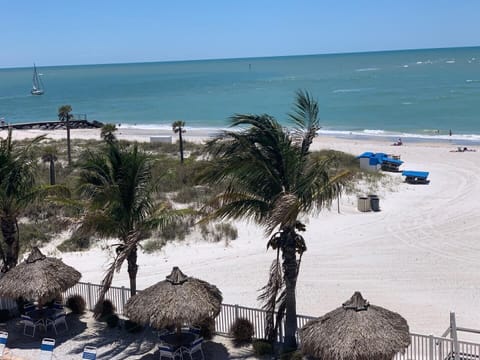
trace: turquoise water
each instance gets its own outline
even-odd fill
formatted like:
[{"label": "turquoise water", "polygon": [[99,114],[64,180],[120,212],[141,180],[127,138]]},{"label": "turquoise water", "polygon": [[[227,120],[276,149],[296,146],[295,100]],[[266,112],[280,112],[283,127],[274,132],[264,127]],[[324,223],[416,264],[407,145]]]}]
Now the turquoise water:
[{"label": "turquoise water", "polygon": [[0,69],[0,116],[10,123],[46,120],[55,120],[58,107],[63,104],[71,104],[75,113],[86,113],[89,119],[148,127],[169,127],[173,120],[183,119],[189,127],[216,128],[227,126],[229,116],[235,113],[269,113],[284,122],[297,89],[307,89],[319,100],[321,124],[324,132],[364,134],[410,134],[414,136],[447,136],[450,128],[456,136],[480,139],[480,47],[346,54],[196,61],[128,64],[48,67],[37,66],[47,90],[43,96],[30,96],[32,68]]}]

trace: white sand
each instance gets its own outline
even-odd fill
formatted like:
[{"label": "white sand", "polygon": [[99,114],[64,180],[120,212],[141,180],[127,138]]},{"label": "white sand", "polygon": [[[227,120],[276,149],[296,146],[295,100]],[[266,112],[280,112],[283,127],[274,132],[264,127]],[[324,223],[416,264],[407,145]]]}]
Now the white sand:
[{"label": "white sand", "polygon": [[[477,306],[480,299],[479,275],[480,193],[480,152],[450,152],[456,146],[446,143],[407,143],[401,147],[393,147],[385,140],[372,141],[321,137],[314,142],[314,149],[327,148],[345,151],[357,155],[365,151],[382,152],[399,154],[405,162],[401,169],[430,171],[430,185],[410,185],[402,182],[401,174],[391,174],[390,184],[379,189],[381,212],[360,213],[356,208],[356,197],[346,197],[341,200],[341,214],[337,214],[336,208],[309,219],[305,237],[308,249],[303,258],[297,289],[297,313],[308,315],[320,315],[339,306],[358,289],[372,303],[399,312],[408,320],[412,332],[439,335],[448,327],[449,311],[456,311],[458,326],[479,328],[480,316]],[[235,223],[239,230],[239,238],[226,247],[222,244],[204,243],[198,234],[181,243],[170,243],[159,253],[150,255],[139,254],[138,289],[143,288],[163,279],[176,264],[186,273],[216,284],[223,292],[224,302],[257,307],[257,290],[266,283],[269,266],[275,255],[273,251],[265,251],[266,239],[261,229],[252,224]],[[107,253],[99,247],[84,253],[67,253],[62,255],[64,261],[82,272],[82,281],[99,284],[109,260]],[[151,130],[120,129],[119,137],[148,141]],[[125,268],[115,276],[114,285],[128,286],[128,276]],[[90,130],[73,130],[73,137],[99,137],[99,132]],[[15,131],[15,136],[38,135],[39,131]],[[63,137],[65,132],[54,132],[54,137]],[[208,135],[201,132],[200,137]]]}]

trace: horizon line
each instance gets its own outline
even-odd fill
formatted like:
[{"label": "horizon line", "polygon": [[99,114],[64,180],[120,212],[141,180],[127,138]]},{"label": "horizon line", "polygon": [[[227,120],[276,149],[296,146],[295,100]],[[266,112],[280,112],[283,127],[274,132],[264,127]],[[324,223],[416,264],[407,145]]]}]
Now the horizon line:
[{"label": "horizon line", "polygon": [[[57,67],[93,66],[104,65],[106,66],[111,65],[147,64],[160,63],[177,63],[188,62],[211,61],[221,61],[238,60],[259,59],[280,58],[293,57],[318,56],[350,55],[359,54],[381,53],[415,51],[434,50],[457,49],[479,48],[480,45],[472,45],[470,46],[435,47],[433,48],[417,48],[397,49],[377,50],[355,51],[336,52],[336,53],[331,52],[311,54],[279,55],[235,57],[213,58],[187,59],[165,60],[140,61],[124,62],[87,63],[83,64],[64,64],[44,65],[36,68]],[[30,68],[30,66],[0,66],[0,70],[7,69],[19,69]],[[35,60],[32,64],[36,64]]]}]

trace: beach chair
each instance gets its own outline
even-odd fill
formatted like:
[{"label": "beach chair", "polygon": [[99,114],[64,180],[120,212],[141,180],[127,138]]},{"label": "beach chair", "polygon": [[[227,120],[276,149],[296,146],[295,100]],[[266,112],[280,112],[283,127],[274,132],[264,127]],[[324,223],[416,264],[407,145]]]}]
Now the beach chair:
[{"label": "beach chair", "polygon": [[55,332],[55,334],[58,334],[57,330],[57,326],[63,324],[65,331],[68,331],[68,325],[67,325],[65,313],[61,312],[62,313],[58,313],[54,314],[52,318],[47,318],[45,327],[48,328],[49,325],[53,325],[52,326]]},{"label": "beach chair", "polygon": [[202,349],[203,339],[204,341],[203,337],[199,337],[199,338],[192,342],[189,351],[190,358],[193,360],[193,357],[195,353],[200,353],[201,357],[202,360],[204,360],[204,354]]},{"label": "beach chair", "polygon": [[41,345],[40,349],[40,353],[39,360],[51,360],[53,356],[53,351],[55,344],[55,339],[48,338],[44,338]]},{"label": "beach chair", "polygon": [[28,314],[29,313],[36,310],[36,306],[32,303],[27,303],[23,305],[24,312],[27,316]]},{"label": "beach chair", "polygon": [[165,358],[174,360],[177,356],[181,358],[182,358],[181,351],[180,353],[175,351],[174,350],[173,348],[166,344],[163,343],[159,345],[159,350],[160,360],[162,360],[162,358]]},{"label": "beach chair", "polygon": [[64,305],[62,303],[55,301],[53,304],[53,308],[58,311],[60,312],[64,312]]},{"label": "beach chair", "polygon": [[190,332],[198,336],[199,336],[201,332],[201,328],[196,326],[191,326],[190,328]]},{"label": "beach chair", "polygon": [[0,358],[2,358],[4,354],[5,349],[8,337],[8,333],[6,332],[1,331],[0,334]]},{"label": "beach chair", "polygon": [[82,359],[91,360],[96,360],[96,353],[97,351],[96,347],[86,346],[85,347],[82,355]]},{"label": "beach chair", "polygon": [[[25,315],[21,315],[21,321],[24,325],[24,335],[34,337],[36,328],[40,326],[45,327],[43,320],[34,321],[30,316]],[[26,330],[30,328],[31,330],[32,328],[31,334]]]}]

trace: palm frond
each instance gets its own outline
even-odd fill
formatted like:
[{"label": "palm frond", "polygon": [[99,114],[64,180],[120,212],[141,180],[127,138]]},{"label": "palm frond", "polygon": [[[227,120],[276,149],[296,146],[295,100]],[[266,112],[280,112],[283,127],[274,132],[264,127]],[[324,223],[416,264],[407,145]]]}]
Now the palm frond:
[{"label": "palm frond", "polygon": [[293,135],[296,144],[300,146],[301,150],[302,156],[306,155],[312,142],[318,131],[320,129],[318,117],[319,110],[317,101],[313,99],[307,91],[298,90],[296,94],[296,100],[293,112],[288,115],[295,125],[293,131]]}]

